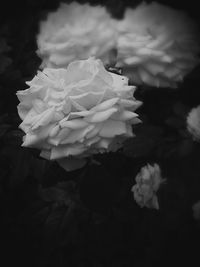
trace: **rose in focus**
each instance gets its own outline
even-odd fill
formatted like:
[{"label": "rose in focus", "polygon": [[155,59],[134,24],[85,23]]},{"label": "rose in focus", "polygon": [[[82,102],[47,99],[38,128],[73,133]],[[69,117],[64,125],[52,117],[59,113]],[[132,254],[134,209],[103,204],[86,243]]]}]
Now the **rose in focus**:
[{"label": "rose in focus", "polygon": [[102,62],[93,58],[86,60],[82,60],[73,62],[68,65],[67,69],[55,69],[47,68],[37,74],[32,81],[26,83],[31,87],[29,89],[16,92],[19,100],[18,110],[19,116],[23,120],[19,127],[25,132],[22,146],[38,148],[42,150],[41,156],[47,159],[56,160],[67,170],[74,169],[82,166],[85,162],[85,158],[95,153],[110,151],[115,151],[121,146],[123,141],[127,138],[133,136],[132,129],[132,125],[140,122],[137,115],[134,111],[142,104],[133,97],[135,86],[128,86],[128,78],[106,71]]},{"label": "rose in focus", "polygon": [[71,62],[77,60],[87,59],[91,56],[101,59],[104,63],[104,65],[111,63],[115,54],[114,49],[116,45],[116,31],[114,31],[114,22],[109,14],[103,6],[91,6],[88,4],[80,4],[76,2],[69,3],[71,4],[62,3],[57,11],[49,13],[46,20],[40,23],[40,30],[37,37],[38,49],[37,53],[43,60],[41,67],[66,67]]},{"label": "rose in focus", "polygon": [[137,175],[135,179],[136,180],[136,184],[132,187],[131,191],[133,192],[135,201],[136,201],[139,206],[143,208],[144,207],[150,208],[159,209],[159,205],[158,200],[156,193],[158,190],[161,184],[165,181],[162,177],[160,168],[158,164],[154,164],[152,167],[150,164],[145,165],[147,166],[142,167],[140,171]]},{"label": "rose in focus", "polygon": [[198,57],[200,50],[197,27],[194,23],[185,13],[154,2],[148,4],[144,2],[134,9],[127,8],[125,14],[124,19],[118,22],[118,40],[117,44],[118,56],[117,62],[119,67],[123,67],[124,71],[124,75],[128,76],[134,84],[144,84],[159,87],[177,87],[177,83],[182,81],[185,75],[189,73],[199,62],[199,58]]}]

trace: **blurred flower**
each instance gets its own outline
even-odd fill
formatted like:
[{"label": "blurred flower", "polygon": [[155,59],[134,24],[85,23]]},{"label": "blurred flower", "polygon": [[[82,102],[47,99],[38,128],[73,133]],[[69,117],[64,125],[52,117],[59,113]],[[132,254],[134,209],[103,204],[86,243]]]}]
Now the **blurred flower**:
[{"label": "blurred flower", "polygon": [[194,219],[199,220],[200,220],[200,201],[197,202],[192,206],[193,214]]},{"label": "blurred flower", "polygon": [[194,140],[199,141],[200,141],[200,105],[197,107],[192,109],[189,113],[187,117],[187,128],[190,133],[192,136]]},{"label": "blurred flower", "polygon": [[118,51],[118,66],[124,67],[124,74],[131,78],[134,83],[139,84],[145,84],[158,87],[177,87],[177,83],[182,81],[183,77],[187,74],[199,63],[199,59],[197,56],[200,50],[198,36],[196,26],[190,18],[184,13],[154,2],[149,4],[143,2],[135,9],[127,8],[124,19],[118,22],[118,30],[119,34],[117,47]]},{"label": "blurred flower", "polygon": [[5,54],[10,51],[10,47],[8,46],[5,38],[1,38],[0,36],[0,74],[4,72],[8,66],[12,63],[12,60]]},{"label": "blurred flower", "polygon": [[82,166],[85,162],[85,158],[95,153],[117,150],[126,138],[133,136],[131,125],[139,122],[138,116],[134,111],[142,104],[133,97],[135,86],[128,86],[128,78],[106,71],[101,60],[96,60],[92,57],[87,60],[82,60],[73,62],[68,65],[67,69],[56,69],[46,68],[41,72],[31,81],[26,83],[31,87],[29,89],[17,92],[18,99],[21,103],[18,106],[19,115],[23,121],[19,126],[26,134],[23,141],[23,146],[40,148],[42,150],[41,156],[47,159],[56,160],[66,169],[74,169]]},{"label": "blurred flower", "polygon": [[99,58],[103,61],[105,65],[112,62],[116,57],[114,49],[116,45],[116,31],[114,31],[114,23],[109,14],[104,7],[98,6],[91,6],[88,4],[80,4],[76,2],[72,2],[71,4],[62,3],[58,9],[58,10],[49,14],[46,21],[42,21],[40,25],[40,31],[37,38],[38,48],[37,54],[43,59],[42,67],[66,67],[71,62],[77,60],[86,59],[92,56]]},{"label": "blurred flower", "polygon": [[150,208],[159,209],[159,205],[158,200],[156,194],[159,188],[161,183],[163,183],[164,179],[162,179],[161,175],[161,171],[159,165],[155,163],[152,167],[150,164],[145,165],[147,166],[142,167],[140,171],[137,175],[135,179],[136,180],[136,184],[132,187],[131,191],[133,192],[135,200],[140,207],[145,207]]}]

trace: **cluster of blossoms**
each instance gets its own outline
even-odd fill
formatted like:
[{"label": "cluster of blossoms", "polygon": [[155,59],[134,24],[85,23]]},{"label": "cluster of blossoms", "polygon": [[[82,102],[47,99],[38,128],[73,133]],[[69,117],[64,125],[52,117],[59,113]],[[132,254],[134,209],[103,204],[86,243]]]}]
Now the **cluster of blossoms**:
[{"label": "cluster of blossoms", "polygon": [[[23,146],[41,149],[41,157],[51,160],[56,160],[65,170],[72,170],[83,167],[87,158],[96,153],[114,152],[122,146],[125,139],[133,137],[132,126],[140,122],[135,111],[143,102],[135,100],[133,95],[136,87],[128,84],[129,79],[134,84],[146,84],[150,86],[174,88],[199,62],[198,54],[200,50],[196,26],[190,18],[184,13],[154,2],[149,4],[143,2],[136,9],[127,8],[123,19],[119,20],[112,18],[104,7],[74,2],[68,4],[62,3],[56,11],[48,14],[47,19],[40,23],[40,30],[37,37],[38,48],[37,53],[42,59],[41,69],[31,82],[27,82],[28,89],[16,92],[20,102],[18,106],[18,112],[22,122],[19,127],[26,133],[23,139]],[[159,209],[158,199],[156,193],[164,180],[161,175],[160,167],[156,164],[152,166],[148,164],[140,170],[136,177],[136,183],[131,189],[138,206]],[[198,107],[190,112],[187,119],[188,130],[196,140],[200,140],[200,108]],[[124,76],[107,71],[104,66],[122,68]]]},{"label": "cluster of blossoms", "polygon": [[147,166],[142,167],[140,171],[137,175],[135,179],[136,180],[136,184],[132,187],[131,191],[133,192],[135,200],[140,207],[145,207],[150,208],[159,209],[159,205],[158,200],[156,193],[158,190],[161,184],[165,181],[162,177],[160,168],[158,164],[154,164],[152,167],[150,164],[145,165]]},{"label": "cluster of blossoms", "polygon": [[94,56],[101,59],[105,65],[108,64],[112,65],[116,63],[118,67],[122,67],[125,75],[129,77],[134,84],[146,84],[151,86],[164,87],[176,87],[179,82],[199,63],[198,53],[200,52],[196,26],[190,18],[182,12],[154,2],[149,4],[144,2],[134,9],[127,8],[123,19],[117,20],[111,17],[104,7],[85,4],[84,5],[74,2],[70,4],[61,4],[58,10],[49,14],[46,21],[42,21],[40,25],[40,31],[38,35],[38,55],[43,59],[41,67],[65,67],[74,60],[81,59],[86,59],[90,56]]},{"label": "cluster of blossoms", "polygon": [[106,71],[101,61],[90,57],[88,60],[82,60],[73,62],[68,65],[67,69],[58,69],[46,68],[41,72],[31,81],[26,83],[31,87],[26,90],[18,91],[17,95],[20,102],[18,106],[18,111],[19,115],[23,121],[19,126],[26,134],[23,141],[23,146],[34,147],[41,149],[41,156],[47,159],[53,160],[57,160],[65,169],[70,170],[80,167],[85,163],[84,159],[92,154],[107,151],[116,151],[127,137],[133,136],[132,129],[132,125],[140,122],[137,115],[134,111],[142,104],[133,97],[135,86],[128,86],[128,79],[123,76]]}]

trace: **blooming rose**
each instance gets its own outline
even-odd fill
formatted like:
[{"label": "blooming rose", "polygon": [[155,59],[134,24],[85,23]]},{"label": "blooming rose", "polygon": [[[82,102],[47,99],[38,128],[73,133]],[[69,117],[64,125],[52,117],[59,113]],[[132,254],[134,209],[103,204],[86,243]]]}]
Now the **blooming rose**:
[{"label": "blooming rose", "polygon": [[42,67],[65,67],[72,61],[89,58],[91,55],[101,59],[106,64],[110,62],[115,54],[113,48],[115,48],[116,42],[116,31],[114,31],[114,24],[109,14],[104,7],[98,6],[91,6],[88,4],[80,4],[76,2],[72,2],[71,4],[62,3],[57,11],[53,12],[48,15],[47,20],[40,23],[40,30],[37,38],[38,48],[37,54],[43,59]]},{"label": "blooming rose", "polygon": [[82,60],[73,62],[68,65],[67,69],[55,69],[47,68],[40,72],[31,81],[26,83],[31,87],[29,89],[16,92],[20,102],[18,109],[19,115],[23,121],[19,126],[25,133],[23,141],[23,146],[40,148],[42,150],[41,156],[47,159],[56,160],[66,169],[72,169],[80,167],[85,163],[85,158],[95,153],[107,151],[114,151],[121,146],[122,141],[128,137],[133,136],[131,125],[139,122],[138,115],[133,111],[142,104],[133,97],[135,86],[128,86],[128,78],[106,71],[101,61],[90,58],[87,60]]},{"label": "blooming rose", "polygon": [[130,79],[137,84],[145,84],[158,87],[177,87],[177,83],[182,81],[183,77],[187,74],[199,63],[199,58],[197,56],[200,50],[199,43],[197,40],[197,36],[196,27],[189,17],[181,11],[178,11],[166,6],[154,2],[149,4],[143,2],[135,9],[127,8],[124,19],[118,22],[118,30],[119,34],[117,47],[118,51],[118,66],[124,66],[124,75],[127,75]]},{"label": "blooming rose", "polygon": [[189,113],[187,117],[187,128],[188,130],[191,134],[194,140],[199,141],[200,141],[200,105],[197,107],[192,109]]},{"label": "blooming rose", "polygon": [[152,167],[150,164],[145,165],[147,166],[142,167],[140,171],[137,175],[135,179],[136,180],[136,184],[132,187],[131,191],[133,192],[135,200],[140,207],[144,207],[151,208],[159,209],[159,205],[156,193],[159,188],[161,183],[163,183],[164,179],[162,179],[161,175],[161,171],[159,165],[155,163]]}]

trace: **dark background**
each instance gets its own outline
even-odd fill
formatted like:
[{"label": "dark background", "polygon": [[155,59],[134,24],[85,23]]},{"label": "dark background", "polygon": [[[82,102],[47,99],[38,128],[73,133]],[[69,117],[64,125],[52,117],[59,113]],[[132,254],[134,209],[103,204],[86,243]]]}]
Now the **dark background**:
[{"label": "dark background", "polygon": [[[175,266],[185,264],[192,267],[199,259],[200,223],[193,218],[192,205],[200,199],[200,146],[198,142],[193,141],[186,129],[186,117],[190,109],[200,104],[199,89],[199,67],[193,70],[176,90],[148,88],[142,86],[136,93],[136,98],[141,100],[145,103],[138,111],[144,123],[134,128],[137,137],[125,143],[124,148],[115,154],[97,155],[95,159],[98,163],[88,163],[83,169],[67,173],[54,162],[47,162],[39,157],[39,151],[20,147],[23,134],[18,128],[20,122],[16,108],[18,102],[15,91],[27,88],[25,81],[32,79],[36,73],[41,61],[36,54],[36,37],[38,30],[39,21],[44,18],[48,12],[56,9],[61,1],[36,0],[4,1],[0,11],[0,40],[5,40],[9,50],[1,53],[2,41],[0,43],[0,238],[1,248],[0,266],[12,266],[17,263],[21,266],[48,267],[105,267],[118,267]],[[160,207],[160,211],[141,209],[134,201],[133,196],[130,190],[134,183],[134,178],[140,169],[147,163],[158,163],[161,167],[163,177],[167,179],[166,184],[162,186],[158,193]],[[184,10],[200,25],[198,1],[157,1],[175,8]],[[134,7],[141,1],[111,1],[88,1],[92,4],[104,4],[115,18],[121,18],[127,5]]]}]

